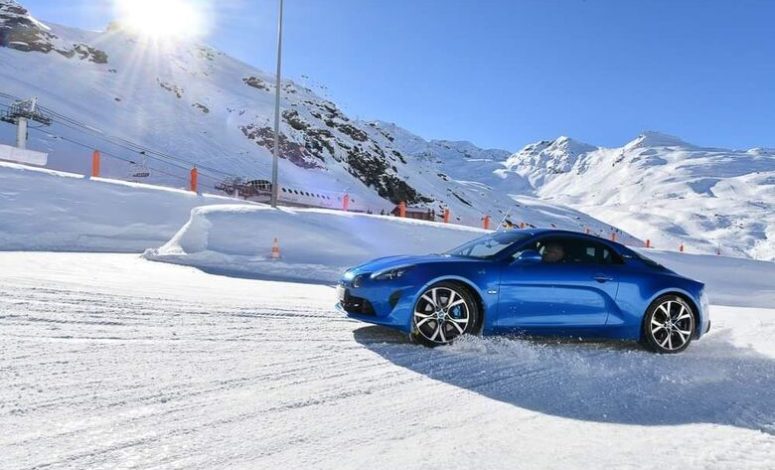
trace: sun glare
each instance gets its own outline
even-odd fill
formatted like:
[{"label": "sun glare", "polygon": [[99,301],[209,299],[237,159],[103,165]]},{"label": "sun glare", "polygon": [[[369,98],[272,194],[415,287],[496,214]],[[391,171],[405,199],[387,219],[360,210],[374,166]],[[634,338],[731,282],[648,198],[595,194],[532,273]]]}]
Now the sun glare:
[{"label": "sun glare", "polygon": [[143,35],[155,38],[167,38],[200,36],[205,33],[204,14],[201,3],[191,0],[115,0],[116,11],[118,18],[124,26]]}]

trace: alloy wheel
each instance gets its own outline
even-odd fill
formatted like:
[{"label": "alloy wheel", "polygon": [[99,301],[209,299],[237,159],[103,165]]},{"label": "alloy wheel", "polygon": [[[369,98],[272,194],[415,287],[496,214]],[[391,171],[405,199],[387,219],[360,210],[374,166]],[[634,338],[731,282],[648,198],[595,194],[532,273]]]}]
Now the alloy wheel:
[{"label": "alloy wheel", "polygon": [[666,300],[657,305],[652,314],[650,320],[649,333],[654,343],[666,352],[673,352],[683,349],[691,340],[694,322],[692,313],[688,307],[682,302],[675,300]]},{"label": "alloy wheel", "polygon": [[463,334],[467,329],[471,320],[471,312],[464,296],[454,288],[448,287],[432,287],[423,293],[415,306],[413,317],[415,329],[425,339],[435,344],[445,344],[450,342],[455,338]]}]

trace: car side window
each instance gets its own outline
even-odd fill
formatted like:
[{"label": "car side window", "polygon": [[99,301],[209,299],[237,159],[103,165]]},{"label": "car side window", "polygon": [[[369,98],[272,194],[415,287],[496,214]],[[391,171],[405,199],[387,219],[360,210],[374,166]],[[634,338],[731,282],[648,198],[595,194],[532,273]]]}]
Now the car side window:
[{"label": "car side window", "polygon": [[610,265],[623,263],[622,258],[603,243],[581,237],[561,236],[543,238],[531,243],[522,250],[536,250],[542,257],[543,263],[550,264],[587,264]]}]

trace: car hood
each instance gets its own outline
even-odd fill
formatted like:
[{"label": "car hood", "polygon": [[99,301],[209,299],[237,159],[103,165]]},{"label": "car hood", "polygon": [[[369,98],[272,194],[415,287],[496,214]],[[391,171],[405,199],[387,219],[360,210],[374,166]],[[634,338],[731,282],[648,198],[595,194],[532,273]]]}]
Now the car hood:
[{"label": "car hood", "polygon": [[479,263],[486,261],[480,259],[460,257],[438,254],[429,254],[427,255],[403,255],[378,258],[348,269],[347,271],[355,275],[367,273],[371,273],[404,266],[432,263],[449,263],[453,262],[458,263],[464,262]]}]

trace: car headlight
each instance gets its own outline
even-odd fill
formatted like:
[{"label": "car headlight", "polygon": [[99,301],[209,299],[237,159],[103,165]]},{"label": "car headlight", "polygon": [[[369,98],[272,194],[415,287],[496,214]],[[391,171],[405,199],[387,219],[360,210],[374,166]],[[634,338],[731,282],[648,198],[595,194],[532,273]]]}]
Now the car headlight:
[{"label": "car headlight", "polygon": [[404,266],[400,267],[394,268],[373,273],[371,276],[371,279],[376,280],[392,280],[399,279],[405,275],[413,266]]}]

